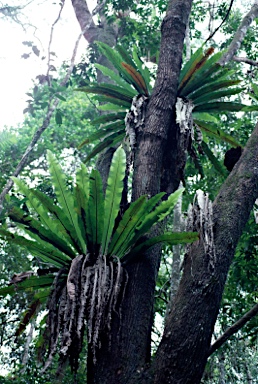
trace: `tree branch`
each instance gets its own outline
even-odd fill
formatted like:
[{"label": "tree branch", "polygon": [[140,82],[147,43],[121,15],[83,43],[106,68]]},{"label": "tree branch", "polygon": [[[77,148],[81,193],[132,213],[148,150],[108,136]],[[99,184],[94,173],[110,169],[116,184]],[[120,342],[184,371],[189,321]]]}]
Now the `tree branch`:
[{"label": "tree branch", "polygon": [[258,68],[258,62],[254,60],[243,57],[233,56],[233,60],[237,62],[242,62],[248,64],[252,66],[257,66]]},{"label": "tree branch", "polygon": [[204,44],[206,44],[216,33],[221,27],[223,24],[227,19],[229,15],[233,5],[234,0],[231,0],[229,7],[225,16],[221,23],[210,35],[206,40]]},{"label": "tree branch", "polygon": [[258,0],[255,0],[253,5],[250,10],[243,19],[238,29],[235,34],[233,39],[227,51],[221,58],[218,62],[221,66],[223,66],[231,60],[240,47],[242,42],[244,39],[246,35],[248,29],[252,22],[253,22],[254,18],[258,17]]},{"label": "tree branch", "polygon": [[208,355],[209,356],[212,354],[224,344],[231,336],[237,332],[250,320],[255,316],[258,314],[258,304],[254,305],[252,309],[250,310],[241,318],[235,323],[226,330],[223,335],[222,335],[218,338],[216,340],[211,346]]},{"label": "tree branch", "polygon": [[[78,21],[82,31],[84,31],[84,38],[90,43],[94,42],[96,40],[98,33],[98,29],[95,24],[93,20],[92,15],[89,10],[86,0],[72,0],[72,4],[75,12],[76,17]],[[89,25],[89,27],[85,28],[86,25]]]},{"label": "tree branch", "polygon": [[50,62],[51,60],[51,47],[53,36],[54,28],[60,19],[61,15],[62,12],[65,4],[65,0],[62,0],[60,3],[60,9],[57,17],[53,24],[51,25],[51,29],[49,41],[48,48],[48,58],[47,67],[47,71],[46,78],[47,76],[48,85],[51,86],[51,80],[50,76],[51,66]]}]

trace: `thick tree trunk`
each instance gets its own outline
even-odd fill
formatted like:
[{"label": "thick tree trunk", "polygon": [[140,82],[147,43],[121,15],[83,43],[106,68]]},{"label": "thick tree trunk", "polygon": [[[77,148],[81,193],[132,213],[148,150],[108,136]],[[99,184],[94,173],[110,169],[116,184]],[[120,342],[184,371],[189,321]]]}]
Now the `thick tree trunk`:
[{"label": "thick tree trunk", "polygon": [[[102,347],[97,356],[97,362],[90,374],[89,382],[101,384],[139,384],[146,381],[151,382],[152,378],[146,378],[144,372],[150,359],[151,328],[152,330],[155,283],[160,262],[160,249],[154,249],[146,255],[144,255],[135,263],[127,266],[128,282],[121,309],[121,317],[113,322],[111,333],[112,341],[110,345],[104,334],[101,343]],[[162,159],[169,130],[172,126],[174,105],[175,104],[178,84],[178,77],[180,72],[185,31],[191,7],[192,0],[172,0],[169,4],[168,11],[162,25],[162,36],[159,68],[153,94],[148,105],[145,127],[139,134],[137,140],[137,148],[133,186],[133,200],[144,194],[151,196],[160,191],[161,177],[163,163]],[[179,178],[174,185],[174,189],[178,188]],[[174,130],[173,135],[179,134]]]},{"label": "thick tree trunk", "polygon": [[214,215],[214,233],[216,256],[212,261],[205,253],[201,242],[193,244],[191,251],[186,260],[183,274],[177,294],[174,300],[171,312],[167,319],[164,334],[158,350],[155,365],[155,383],[167,384],[171,383],[184,384],[196,384],[200,382],[209,352],[212,333],[217,316],[228,271],[233,258],[237,243],[247,221],[251,210],[258,195],[258,123],[250,138],[240,159],[222,187],[214,203],[213,209]]}]

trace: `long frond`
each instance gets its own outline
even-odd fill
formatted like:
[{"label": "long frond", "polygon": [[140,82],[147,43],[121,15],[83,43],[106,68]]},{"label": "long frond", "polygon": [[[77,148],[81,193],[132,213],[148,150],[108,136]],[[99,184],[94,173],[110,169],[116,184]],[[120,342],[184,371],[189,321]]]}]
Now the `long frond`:
[{"label": "long frond", "polygon": [[103,254],[107,254],[108,247],[112,233],[115,221],[119,211],[123,188],[123,180],[125,176],[125,169],[126,159],[124,150],[120,146],[114,154],[111,164],[108,178],[107,185],[105,200],[105,213],[104,228],[102,242],[102,250]]}]

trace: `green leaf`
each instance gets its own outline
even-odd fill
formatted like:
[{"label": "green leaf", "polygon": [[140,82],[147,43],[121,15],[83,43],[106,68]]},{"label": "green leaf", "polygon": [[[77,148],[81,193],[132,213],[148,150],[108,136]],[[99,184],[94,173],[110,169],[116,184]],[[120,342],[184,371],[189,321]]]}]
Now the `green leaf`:
[{"label": "green leaf", "polygon": [[76,254],[62,238],[58,237],[56,233],[43,227],[40,222],[32,217],[25,215],[23,211],[16,207],[13,207],[9,214],[9,216],[14,222],[19,223],[19,227],[26,233],[31,237],[35,238],[37,241],[42,240],[44,245],[50,244],[61,252],[61,259],[68,262],[73,258]]},{"label": "green leaf", "polygon": [[23,247],[27,249],[33,256],[38,257],[45,263],[49,263],[58,268],[61,268],[69,264],[64,259],[64,255],[60,252],[54,247],[50,244],[44,243],[39,239],[39,241],[32,241],[27,239],[23,237],[12,233],[0,228],[0,237],[11,243],[14,243]]},{"label": "green leaf", "polygon": [[[130,75],[132,74],[126,70],[122,63],[125,63],[123,59],[119,53],[115,50],[106,44],[101,42],[97,42],[97,44],[100,50],[108,59],[118,71],[123,78],[136,89],[137,93],[142,93],[143,91],[142,87],[139,84],[134,75]],[[134,65],[130,67],[134,69],[135,69],[135,65]]]},{"label": "green leaf", "polygon": [[99,249],[101,242],[103,233],[104,213],[104,200],[102,180],[98,171],[93,169],[90,176],[89,196],[86,214],[86,227],[87,243],[89,251],[96,255],[99,253]]},{"label": "green leaf", "polygon": [[128,52],[122,45],[119,44],[115,46],[117,51],[120,55],[123,61],[127,63],[136,69],[136,70],[140,68],[139,67],[137,68],[136,64],[132,59]]},{"label": "green leaf", "polygon": [[220,112],[230,112],[245,111],[248,107],[245,105],[240,103],[230,102],[210,102],[212,103],[208,103],[200,104],[195,107],[194,108],[194,112]]},{"label": "green leaf", "polygon": [[201,96],[194,99],[194,104],[197,105],[200,103],[209,102],[212,100],[220,99],[221,98],[227,96],[231,96],[243,92],[243,88],[236,88],[234,89],[222,90],[217,92],[213,92],[208,94],[205,94]]},{"label": "green leaf", "polygon": [[[133,49],[133,58],[137,66],[137,68],[141,74],[144,80],[148,90],[148,94],[150,94],[151,90],[150,79],[150,72],[148,68],[144,64],[140,58],[138,54],[138,50],[137,46],[134,46]],[[128,63],[130,64],[129,61]]]},{"label": "green leaf", "polygon": [[175,245],[182,244],[191,243],[198,240],[199,236],[197,232],[185,232],[181,233],[175,232],[177,233],[166,233],[162,235],[149,239],[146,241],[140,244],[131,250],[126,256],[122,258],[122,262],[127,263],[140,254],[143,254],[146,250],[155,245],[159,243],[164,242],[168,243],[171,245]]},{"label": "green leaf", "polygon": [[195,104],[195,100],[203,96],[204,94],[207,97],[206,102],[209,102],[209,94],[213,94],[215,90],[220,90],[223,88],[228,88],[238,84],[242,81],[238,80],[219,80],[214,82],[213,82],[206,85],[203,82],[203,86],[197,90],[195,90],[187,95],[187,97],[193,101]]},{"label": "green leaf", "polygon": [[39,277],[35,276],[31,276],[25,280],[21,282],[4,287],[0,288],[0,296],[5,296],[8,294],[12,295],[18,291],[27,291],[31,290],[34,291],[40,289],[47,289],[47,287],[51,286],[55,277],[52,275],[47,275],[45,276],[41,276]]},{"label": "green leaf", "polygon": [[[131,106],[131,102],[129,102],[120,98],[116,98],[109,96],[105,96],[97,95],[92,98],[100,103],[107,103],[116,105],[120,107],[117,110],[120,111],[123,109],[129,109]],[[105,106],[99,106],[98,108],[102,110],[107,110],[103,108]],[[112,110],[116,110],[116,109],[112,108]],[[109,108],[108,109],[109,111]]]},{"label": "green leaf", "polygon": [[170,214],[179,198],[183,192],[185,188],[180,188],[182,189],[179,189],[169,196],[167,200],[162,202],[161,203],[154,211],[149,213],[144,219],[141,225],[139,226],[138,231],[142,233],[142,234],[148,232],[153,225],[162,220],[169,214]]},{"label": "green leaf", "polygon": [[89,191],[89,179],[88,172],[86,166],[82,163],[80,168],[77,170],[76,175],[76,186],[74,190],[75,196],[75,206],[78,217],[78,221],[83,238],[85,239],[87,238],[86,233],[86,213],[88,201]]},{"label": "green leaf", "polygon": [[235,147],[238,147],[242,145],[234,138],[234,137],[229,134],[226,133],[217,127],[217,125],[209,122],[208,123],[201,120],[194,119],[194,123],[205,133],[210,137],[214,137],[215,138],[221,142],[224,141]]},{"label": "green leaf", "polygon": [[64,175],[62,170],[59,164],[51,152],[47,150],[47,157],[49,164],[49,168],[51,176],[58,202],[59,202],[60,206],[69,220],[76,233],[75,241],[77,242],[81,249],[81,253],[86,253],[86,244],[82,237],[78,223],[78,218],[76,215],[74,199],[72,193],[66,187],[65,175]]},{"label": "green leaf", "polygon": [[[182,87],[180,83],[179,90],[179,96],[186,95],[193,91],[198,89],[209,82],[214,80],[215,75],[221,70],[221,66],[217,62],[221,56],[223,52],[220,52],[210,57],[206,56],[206,61],[204,55],[200,60],[201,66],[198,67],[197,63],[192,67],[196,69],[191,75],[188,82]],[[187,73],[192,70],[190,67],[186,74],[186,78],[190,75]]]},{"label": "green leaf", "polygon": [[121,130],[125,129],[125,123],[122,119],[122,121],[118,121],[113,123],[106,124],[105,126],[100,128],[99,130],[95,132],[86,139],[79,145],[78,149],[80,149],[85,145],[93,142],[100,139],[107,137],[111,134],[117,132],[121,132]]},{"label": "green leaf", "polygon": [[109,103],[107,103],[103,105],[99,105],[98,108],[99,110],[104,111],[109,111],[107,112],[113,111],[117,111],[119,113],[123,113],[125,114],[128,109],[128,107],[120,106],[121,105],[116,105],[113,103],[107,102]]},{"label": "green leaf", "polygon": [[61,111],[57,109],[55,115],[55,121],[57,125],[62,125],[62,115]]},{"label": "green leaf", "polygon": [[193,110],[193,117],[194,121],[197,120],[205,122],[211,122],[217,124],[219,123],[219,120],[214,116],[208,113],[204,112],[199,112],[201,113],[195,112]]},{"label": "green leaf", "polygon": [[142,196],[135,201],[136,202],[131,203],[129,207],[125,212],[114,234],[111,242],[108,249],[108,254],[115,255],[120,258],[123,254],[125,249],[129,246],[132,239],[135,233],[136,228],[142,220],[144,212],[143,208],[146,204],[146,196]]},{"label": "green leaf", "polygon": [[225,176],[227,176],[227,172],[225,168],[214,155],[206,143],[203,141],[201,145],[204,152],[211,162],[216,170],[222,175]]},{"label": "green leaf", "polygon": [[85,162],[87,162],[91,159],[96,155],[105,149],[111,146],[115,146],[118,142],[120,144],[123,139],[124,139],[125,135],[125,129],[123,129],[120,131],[110,135],[106,138],[100,143],[94,147],[94,148],[86,158]]},{"label": "green leaf", "polygon": [[124,121],[125,117],[125,112],[122,112],[118,113],[110,113],[107,115],[103,115],[98,117],[92,121],[91,122],[92,125],[96,125],[105,124],[111,122],[113,123],[119,120],[119,121],[122,120]]},{"label": "green leaf", "polygon": [[123,188],[123,181],[125,176],[125,172],[126,158],[124,150],[120,146],[114,154],[111,164],[108,178],[107,185],[105,200],[105,213],[104,228],[102,242],[102,250],[103,254],[107,254],[108,247],[112,233],[115,221],[119,211]]},{"label": "green leaf", "polygon": [[142,196],[135,201],[136,202],[131,203],[129,207],[125,212],[122,219],[119,224],[113,236],[108,252],[111,255],[115,255],[118,257],[122,257],[130,248],[136,241],[136,240],[145,233],[137,230],[147,215],[157,204],[160,200],[166,193],[161,192],[150,199],[146,201],[146,196]]},{"label": "green leaf", "polygon": [[202,47],[196,50],[196,51],[186,63],[183,67],[180,73],[179,82],[179,87],[183,88],[183,84],[185,80],[185,78],[191,67],[194,67],[200,61],[203,56],[203,49]]},{"label": "green leaf", "polygon": [[134,88],[130,85],[120,76],[115,73],[115,72],[108,68],[99,64],[98,64],[93,65],[103,73],[103,74],[111,79],[117,84],[121,87],[125,88],[131,95],[133,97],[137,94]]},{"label": "green leaf", "polygon": [[84,92],[87,93],[91,93],[99,95],[103,95],[105,96],[114,98],[128,103],[131,104],[132,99],[135,95],[135,92],[127,90],[127,89],[110,84],[106,84],[103,83],[99,84],[94,84],[76,89],[76,91]]},{"label": "green leaf", "polygon": [[53,203],[53,202],[48,196],[37,190],[30,190],[37,198],[53,217],[51,215],[50,219],[53,219],[55,223],[56,229],[60,236],[64,237],[68,244],[70,244],[77,250],[77,254],[81,252],[81,248],[78,244],[77,237],[75,231],[68,218],[65,214],[63,210],[57,205]]}]

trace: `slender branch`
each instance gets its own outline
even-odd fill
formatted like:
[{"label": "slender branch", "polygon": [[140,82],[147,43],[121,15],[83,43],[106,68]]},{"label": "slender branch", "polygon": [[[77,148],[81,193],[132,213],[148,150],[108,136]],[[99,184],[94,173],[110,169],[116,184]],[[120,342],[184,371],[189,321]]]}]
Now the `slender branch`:
[{"label": "slender branch", "polygon": [[226,330],[223,335],[222,335],[212,344],[208,353],[208,357],[212,354],[226,342],[231,336],[237,332],[250,320],[255,316],[258,314],[258,304],[254,305],[252,309],[250,310],[241,318],[235,323]]},{"label": "slender branch", "polygon": [[242,62],[248,64],[252,66],[254,66],[258,67],[258,62],[254,60],[243,57],[233,56],[233,60],[237,62]]},{"label": "slender branch", "polygon": [[31,341],[32,341],[34,329],[35,327],[35,319],[33,319],[30,325],[29,332],[28,331],[26,342],[24,347],[24,351],[21,364],[22,366],[22,370],[21,368],[20,374],[24,374],[25,372],[29,357],[29,349]]},{"label": "slender branch", "polygon": [[[50,99],[46,115],[41,126],[37,129],[21,160],[17,166],[12,176],[17,177],[23,169],[26,164],[31,153],[35,145],[38,141],[42,134],[48,127],[51,119],[60,101],[60,100],[56,98]],[[74,66],[79,43],[81,38],[84,34],[86,28],[89,28],[90,24],[88,24],[85,28],[79,35],[75,44],[69,67],[63,80],[61,81],[60,86],[64,86],[69,79],[73,70]],[[0,214],[3,208],[3,202],[6,194],[9,192],[13,185],[12,179],[9,179],[0,195]]]},{"label": "slender branch", "polygon": [[234,0],[231,0],[229,7],[225,16],[221,23],[210,35],[206,40],[204,44],[206,44],[216,33],[221,27],[227,19],[229,15],[233,5]]},{"label": "slender branch", "polygon": [[230,44],[228,49],[218,62],[221,66],[223,66],[231,60],[239,48],[240,48],[241,44],[245,37],[248,29],[252,22],[253,22],[254,18],[258,17],[258,0],[255,0],[253,5],[250,10],[243,19],[238,29],[235,34],[233,39]]},{"label": "slender branch", "polygon": [[48,85],[51,86],[51,81],[50,77],[51,65],[50,63],[51,59],[51,47],[53,38],[54,28],[60,19],[61,15],[62,12],[65,4],[65,0],[61,0],[59,13],[56,19],[52,25],[51,28],[50,37],[48,47],[48,52],[47,73],[46,77],[47,76]]}]

